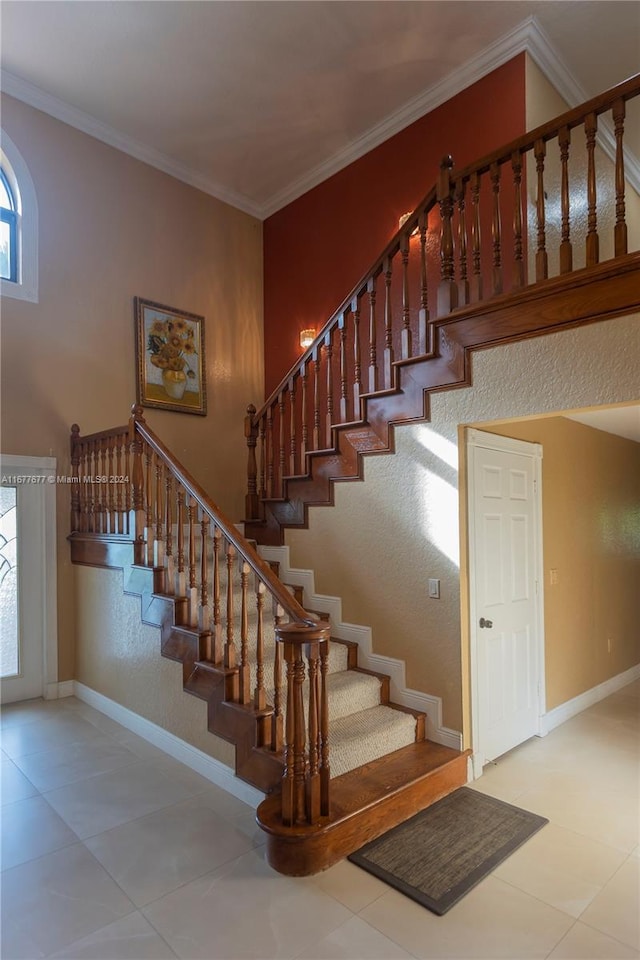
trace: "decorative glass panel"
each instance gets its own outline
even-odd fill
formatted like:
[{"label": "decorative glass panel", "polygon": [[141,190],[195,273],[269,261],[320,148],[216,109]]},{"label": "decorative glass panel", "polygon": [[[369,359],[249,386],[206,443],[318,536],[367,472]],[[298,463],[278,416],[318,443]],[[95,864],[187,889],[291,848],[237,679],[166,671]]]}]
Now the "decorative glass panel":
[{"label": "decorative glass panel", "polygon": [[17,532],[16,487],[2,486],[0,490],[0,676],[5,677],[14,676],[19,673],[18,594],[17,577]]},{"label": "decorative glass panel", "polygon": [[13,199],[4,176],[0,171],[0,206],[13,211],[15,209]]},{"label": "decorative glass panel", "polygon": [[11,265],[11,249],[12,233],[10,224],[4,221],[0,221],[0,277],[3,279],[11,279],[12,274]]}]

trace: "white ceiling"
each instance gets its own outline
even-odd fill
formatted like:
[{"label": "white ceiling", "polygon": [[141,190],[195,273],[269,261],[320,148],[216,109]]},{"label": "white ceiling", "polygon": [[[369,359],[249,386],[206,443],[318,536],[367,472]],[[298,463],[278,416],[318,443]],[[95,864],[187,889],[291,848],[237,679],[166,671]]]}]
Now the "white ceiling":
[{"label": "white ceiling", "polygon": [[417,0],[292,0],[203,0],[56,0],[2,0],[2,89],[255,215],[266,216],[521,50],[528,49],[574,103],[604,90],[637,71],[640,64],[640,2],[564,0]]},{"label": "white ceiling", "polygon": [[640,443],[640,404],[635,405],[595,409],[589,411],[564,415],[569,419],[579,422],[591,427],[621,436]]}]

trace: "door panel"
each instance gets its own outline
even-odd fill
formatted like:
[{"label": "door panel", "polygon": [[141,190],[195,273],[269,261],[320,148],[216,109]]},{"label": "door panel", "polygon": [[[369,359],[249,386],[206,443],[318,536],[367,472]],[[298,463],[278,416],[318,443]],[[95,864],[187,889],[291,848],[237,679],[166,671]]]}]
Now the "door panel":
[{"label": "door panel", "polygon": [[[473,741],[484,762],[501,755],[537,732],[539,719],[540,631],[536,590],[538,512],[536,482],[537,460],[532,454],[515,452],[520,444],[507,440],[512,449],[495,449],[475,444],[470,447],[470,541],[472,633],[472,648],[475,652],[475,718],[477,726]],[[537,445],[521,444],[528,450]],[[480,432],[470,431],[477,438]]]}]

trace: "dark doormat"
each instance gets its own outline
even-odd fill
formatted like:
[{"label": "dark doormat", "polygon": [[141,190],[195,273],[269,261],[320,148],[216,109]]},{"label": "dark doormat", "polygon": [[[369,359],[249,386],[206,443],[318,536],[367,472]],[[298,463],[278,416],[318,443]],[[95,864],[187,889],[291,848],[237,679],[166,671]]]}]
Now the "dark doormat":
[{"label": "dark doormat", "polygon": [[471,789],[460,788],[348,857],[354,863],[440,916],[446,912],[522,844],[547,823],[547,819]]}]

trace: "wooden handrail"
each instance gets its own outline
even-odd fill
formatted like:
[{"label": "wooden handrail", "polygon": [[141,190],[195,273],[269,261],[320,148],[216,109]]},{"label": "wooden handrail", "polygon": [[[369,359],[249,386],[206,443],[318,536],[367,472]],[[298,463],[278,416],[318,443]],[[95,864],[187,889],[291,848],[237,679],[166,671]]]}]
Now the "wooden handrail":
[{"label": "wooden handrail", "polygon": [[309,615],[274,574],[270,566],[260,557],[252,546],[194,478],[179,462],[146,423],[141,414],[141,408],[134,405],[132,409],[132,419],[136,431],[160,457],[170,469],[171,473],[223,533],[244,560],[260,578],[276,601],[294,622],[315,627],[318,621]]},{"label": "wooden handrail", "polygon": [[[133,405],[128,425],[82,437],[77,423],[71,427],[71,536],[110,541],[115,537],[133,545],[133,563],[153,569],[153,593],[175,598],[174,621],[177,627],[191,629],[196,635],[196,667],[222,673],[225,700],[246,709],[246,715],[233,711],[232,717],[255,717],[254,745],[274,756],[283,766],[283,823],[315,822],[329,810],[329,764],[327,676],[330,627],[306,612],[273,571],[144,420],[142,407]],[[270,636],[265,631],[265,597],[271,595]],[[283,663],[287,666],[285,706],[282,701]],[[309,688],[309,703],[305,712],[302,686],[306,682]],[[272,679],[265,680],[266,666],[272,658]],[[267,689],[273,690],[273,706],[267,703]]]},{"label": "wooden handrail", "polygon": [[[449,156],[444,158],[437,181],[358,282],[259,410],[249,406],[244,428],[248,446],[246,514],[249,519],[261,519],[264,501],[287,498],[288,480],[310,476],[310,455],[336,449],[334,428],[362,426],[371,395],[398,391],[399,367],[438,357],[444,343],[440,328],[448,318],[492,300],[599,263],[602,256],[622,259],[629,253],[626,217],[625,126],[626,102],[640,94],[640,74],[523,135],[458,171]],[[610,110],[613,122],[600,124],[607,134],[604,149],[612,164],[608,176],[615,202],[602,208],[600,158],[596,151],[599,117]],[[586,211],[587,234],[578,245],[570,233],[578,224],[576,202]],[[578,144],[577,157],[587,156],[577,178],[571,163]],[[571,136],[578,126],[583,128],[581,149],[579,136]],[[363,379],[363,360],[369,359],[367,374]],[[551,184],[558,202],[547,197]]]}]

